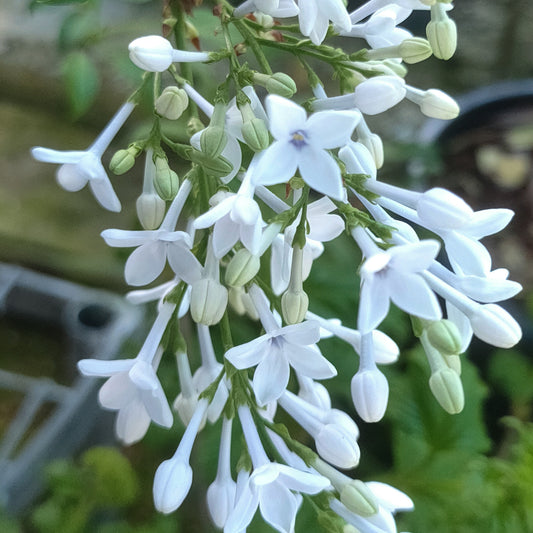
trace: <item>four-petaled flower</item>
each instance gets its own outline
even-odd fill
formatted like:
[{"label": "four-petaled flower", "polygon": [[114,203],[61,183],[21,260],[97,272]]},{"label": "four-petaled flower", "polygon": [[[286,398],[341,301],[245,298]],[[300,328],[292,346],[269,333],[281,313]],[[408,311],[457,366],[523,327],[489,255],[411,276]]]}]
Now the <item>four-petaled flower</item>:
[{"label": "four-petaled flower", "polygon": [[356,111],[322,111],[314,113],[308,119],[304,108],[287,99],[276,95],[269,95],[266,100],[266,106],[269,119],[269,128],[276,141],[263,153],[253,177],[257,184],[268,185],[287,182],[299,168],[301,176],[310,187],[337,200],[342,200],[344,196],[340,169],[332,155],[327,150],[343,146],[349,142],[352,133],[360,118],[360,113]]}]

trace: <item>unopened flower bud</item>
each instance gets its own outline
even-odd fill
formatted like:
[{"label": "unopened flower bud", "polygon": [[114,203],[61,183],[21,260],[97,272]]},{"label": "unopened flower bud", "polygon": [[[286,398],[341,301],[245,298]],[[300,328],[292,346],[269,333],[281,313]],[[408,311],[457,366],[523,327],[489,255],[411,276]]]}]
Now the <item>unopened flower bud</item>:
[{"label": "unopened flower bud", "polygon": [[151,230],[158,228],[164,218],[166,205],[164,200],[162,200],[158,194],[147,192],[143,192],[138,198],[136,202],[136,209],[139,221],[144,229]]},{"label": "unopened flower bud", "polygon": [[441,368],[432,374],[429,381],[430,388],[434,396],[443,409],[450,414],[458,414],[463,410],[464,404],[464,392],[461,380],[458,374],[450,368]]},{"label": "unopened flower bud", "polygon": [[173,61],[172,54],[173,48],[170,42],[161,36],[152,35],[136,39],[130,43],[128,48],[131,61],[137,66],[142,69],[151,72],[161,72],[167,70]]},{"label": "unopened flower bud", "polygon": [[234,310],[240,315],[244,315],[246,314],[253,320],[258,320],[259,316],[255,307],[250,297],[244,290],[242,287],[230,286],[229,289],[229,302]]},{"label": "unopened flower bud", "polygon": [[416,37],[404,39],[399,46],[400,57],[408,64],[414,64],[423,61],[432,55],[432,49],[427,39]]},{"label": "unopened flower bud", "polygon": [[223,127],[214,125],[210,125],[201,133],[200,140],[201,151],[211,158],[216,158],[222,153],[227,143],[227,135]]},{"label": "unopened flower bud", "polygon": [[233,509],[235,504],[236,484],[230,477],[222,479],[216,479],[209,487],[206,494],[208,510],[212,520],[217,527],[223,529],[228,517]]},{"label": "unopened flower bud", "polygon": [[460,333],[456,325],[451,321],[447,319],[441,319],[430,324],[427,329],[427,336],[430,343],[443,355],[456,355],[461,353],[461,349],[462,341]]},{"label": "unopened flower bud", "polygon": [[366,80],[359,84],[355,89],[355,105],[360,109],[362,113],[372,115],[382,113],[400,102],[406,95],[405,81],[401,78],[393,76],[377,76]]},{"label": "unopened flower bud", "polygon": [[198,150],[191,150],[190,156],[192,161],[202,166],[203,170],[209,175],[214,177],[221,178],[228,175],[233,169],[233,165],[224,157],[220,156],[213,158]]},{"label": "unopened flower bud", "polygon": [[256,255],[250,253],[246,248],[242,248],[236,253],[230,261],[226,269],[225,280],[228,285],[234,287],[244,285],[253,279],[258,272],[260,267],[260,258]]},{"label": "unopened flower bud", "polygon": [[384,154],[383,143],[379,135],[373,133],[367,136],[359,138],[359,142],[366,146],[372,155],[377,169],[379,169],[383,166],[384,160]]},{"label": "unopened flower bud", "polygon": [[175,86],[165,88],[155,102],[155,111],[161,116],[170,120],[177,120],[183,113],[187,107],[189,102],[188,96],[185,90]]},{"label": "unopened flower bud", "polygon": [[189,424],[194,414],[198,404],[198,395],[196,394],[188,397],[183,395],[181,392],[176,398],[173,404],[173,408],[178,414],[181,420],[186,427]]},{"label": "unopened flower bud", "polygon": [[283,294],[281,299],[282,313],[283,317],[287,324],[297,324],[303,321],[308,310],[309,300],[308,295],[302,289],[291,289],[290,287]]},{"label": "unopened flower bud", "polygon": [[227,306],[228,298],[228,292],[225,287],[213,278],[204,278],[197,281],[192,284],[190,309],[192,318],[195,322],[210,326],[217,324],[221,319]]},{"label": "unopened flower bud", "polygon": [[165,514],[173,512],[182,504],[190,489],[192,484],[193,471],[189,464],[180,457],[175,457],[165,461],[158,467],[154,478],[153,493],[155,506],[157,510]]},{"label": "unopened flower bud", "polygon": [[170,168],[166,159],[158,156],[155,160],[156,171],[154,181],[154,186],[159,196],[164,200],[172,200],[177,194],[179,187],[179,179],[176,173],[172,170]]},{"label": "unopened flower bud", "polygon": [[367,422],[376,422],[382,419],[386,410],[388,401],[389,389],[388,383],[386,377],[376,367],[373,369],[360,371],[355,374],[351,382],[351,390],[353,402],[357,412],[361,418]]},{"label": "unopened flower bud", "polygon": [[360,533],[360,530],[358,529],[354,526],[350,524],[345,524],[343,527],[343,533]]},{"label": "unopened flower bud", "polygon": [[252,150],[256,152],[264,150],[269,146],[270,140],[269,133],[264,121],[258,118],[254,118],[245,122],[244,121],[241,131],[245,142]]},{"label": "unopened flower bud", "polygon": [[360,449],[355,439],[343,428],[335,424],[326,424],[320,431],[315,439],[316,448],[319,455],[326,461],[333,465],[343,469],[351,469],[358,465],[360,458]]},{"label": "unopened flower bud", "polygon": [[455,118],[459,115],[460,109],[456,101],[444,92],[437,89],[430,89],[425,91],[420,104],[420,108],[423,114],[429,117],[445,120],[451,120]]},{"label": "unopened flower bud", "polygon": [[469,316],[470,322],[475,335],[482,340],[494,346],[502,348],[510,348],[519,342],[522,336],[522,332],[520,326],[509,313],[497,304],[486,304],[479,306],[473,314]]},{"label": "unopened flower bud", "polygon": [[442,6],[435,6],[432,10],[432,18],[426,27],[426,34],[434,53],[435,57],[445,60],[449,59],[454,55],[457,45],[457,28],[455,22],[449,18]]},{"label": "unopened flower bud", "polygon": [[270,76],[267,81],[265,87],[270,94],[276,94],[287,98],[291,98],[295,94],[297,90],[296,84],[292,78],[286,74],[281,72],[277,72]]},{"label": "unopened flower bud", "polygon": [[135,158],[136,154],[129,149],[121,149],[116,152],[113,156],[110,162],[109,167],[112,172],[117,175],[121,175],[127,172],[134,166],[135,162]]},{"label": "unopened flower bud", "polygon": [[363,517],[370,517],[378,512],[379,505],[374,495],[364,482],[360,480],[353,480],[344,486],[340,492],[340,501],[352,512]]}]

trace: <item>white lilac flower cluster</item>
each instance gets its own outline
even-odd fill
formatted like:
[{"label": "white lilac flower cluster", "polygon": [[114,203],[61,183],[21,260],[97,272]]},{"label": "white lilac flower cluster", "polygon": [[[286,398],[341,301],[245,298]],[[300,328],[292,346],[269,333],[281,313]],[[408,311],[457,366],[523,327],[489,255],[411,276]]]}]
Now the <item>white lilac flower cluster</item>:
[{"label": "white lilac flower cluster", "polygon": [[[236,9],[223,0],[214,11],[227,48],[214,52],[178,51],[162,36],[139,37],[129,45],[131,61],[146,71],[144,81],[155,80],[154,125],[149,136],[114,154],[110,167],[116,175],[128,171],[141,153],[145,154],[144,186],[136,206],[142,230],[108,229],[101,234],[108,246],[134,248],[125,265],[126,283],[137,288],[158,280],[168,264],[174,277],[159,286],[131,291],[127,297],[134,303],[158,301],[157,318],[136,358],[110,361],[87,359],[78,364],[83,375],[108,378],[100,390],[100,404],[117,412],[116,434],[127,445],[141,440],[152,421],[167,428],[173,425],[173,410],[187,427],[175,455],[158,466],[153,491],[156,508],[167,514],[177,509],[189,493],[193,472],[188,460],[196,437],[206,423],[222,422],[217,476],[207,491],[207,505],[213,522],[227,533],[245,532],[257,510],[276,531],[292,533],[302,498],[313,498],[319,521],[328,531],[395,532],[394,512],[413,508],[412,500],[391,486],[349,478],[339,470],[356,468],[360,459],[358,427],[348,414],[333,407],[326,387],[320,381],[336,376],[336,369],[319,348],[321,337],[337,336],[359,353],[359,368],[350,385],[357,415],[365,422],[378,422],[386,411],[390,386],[377,365],[394,363],[400,354],[395,342],[378,329],[392,303],[412,316],[413,328],[428,356],[431,392],[446,411],[457,414],[464,407],[460,357],[474,336],[504,349],[517,343],[522,334],[516,321],[497,302],[510,298],[522,289],[503,269],[492,270],[490,254],[479,240],[504,228],[514,214],[505,208],[474,211],[460,197],[440,187],[417,193],[377,180],[377,169],[384,163],[381,137],[370,131],[364,116],[381,113],[407,98],[429,116],[450,120],[460,112],[454,100],[438,89],[421,90],[405,83],[406,63],[416,63],[432,55],[448,60],[456,48],[456,29],[447,12],[453,7],[445,0],[370,0],[350,14],[341,0],[246,0]],[[356,330],[316,314],[303,285],[325,244],[347,229],[362,253]],[[56,179],[65,190],[78,191],[88,183],[100,205],[115,212],[121,207],[100,158],[135,107],[143,88],[132,95],[88,150],[62,152],[39,147],[31,152],[40,161],[60,164]],[[273,73],[264,51],[269,47],[294,55],[305,68],[314,97],[300,105],[291,99],[297,87],[287,73]],[[193,87],[187,62],[228,62],[228,77],[219,84],[212,104]],[[181,390],[171,409],[157,374],[163,352],[175,354]],[[234,347],[228,313],[246,314],[257,322],[258,337]],[[201,366],[191,368],[179,322],[193,319],[201,351]],[[312,65],[318,61],[332,66],[341,83],[341,95],[328,97]],[[292,439],[284,426],[273,423],[278,406],[309,434],[314,450]],[[429,10],[427,39],[413,36],[398,25],[415,10]],[[161,119],[173,120],[188,116],[189,144],[181,144],[163,134]],[[349,52],[323,44],[331,34],[367,40],[369,48]],[[232,427],[237,419],[246,443],[238,463],[231,465]],[[187,22],[182,2],[174,2],[174,32],[178,40]],[[168,164],[167,153],[177,154],[191,169],[180,179]],[[213,330],[221,337],[224,352],[216,353],[211,338]],[[241,54],[254,53],[260,70],[252,70]],[[287,194],[283,200],[268,187],[286,183]],[[436,259],[442,247],[451,266],[445,266]],[[276,19],[297,17],[298,24],[280,25]],[[231,26],[242,36],[242,43],[232,42]],[[160,90],[163,74],[176,83]],[[257,86],[271,93],[263,99],[257,95]],[[435,235],[420,240],[416,229]],[[288,390],[292,372],[298,390]],[[263,274],[269,258],[270,279]]]}]

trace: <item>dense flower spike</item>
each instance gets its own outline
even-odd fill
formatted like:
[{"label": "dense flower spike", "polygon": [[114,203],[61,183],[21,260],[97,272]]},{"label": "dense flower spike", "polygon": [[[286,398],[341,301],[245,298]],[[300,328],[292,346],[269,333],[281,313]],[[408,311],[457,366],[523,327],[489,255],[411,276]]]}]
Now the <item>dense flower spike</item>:
[{"label": "dense flower spike", "polygon": [[[365,456],[358,443],[360,429],[349,413],[337,409],[326,380],[338,374],[323,339],[333,336],[343,341],[347,351],[334,355],[354,360],[350,390],[355,416],[367,424],[380,421],[387,411],[390,384],[378,365],[393,364],[402,356],[396,342],[378,329],[393,304],[409,315],[428,362],[427,385],[445,412],[459,414],[469,396],[462,383],[460,355],[473,337],[506,349],[520,341],[521,327],[499,303],[522,290],[505,268],[493,268],[490,252],[480,240],[503,229],[514,215],[509,209],[474,210],[456,194],[440,187],[415,192],[381,181],[379,171],[384,161],[383,141],[368,127],[364,116],[384,113],[405,99],[416,104],[425,115],[449,121],[460,113],[455,99],[440,90],[415,88],[407,83],[408,67],[434,54],[439,60],[453,56],[457,40],[449,3],[436,0],[368,0],[349,15],[342,0],[246,0],[234,8],[222,1],[214,11],[224,47],[212,52],[181,50],[160,35],[136,38],[129,46],[130,59],[145,72],[142,84],[87,150],[62,152],[36,147],[31,151],[36,160],[61,164],[56,177],[63,188],[74,192],[88,183],[100,205],[115,212],[121,208],[100,159],[142,96],[153,95],[152,127],[147,136],[116,152],[110,166],[115,175],[127,172],[144,151],[145,164],[142,191],[135,204],[142,230],[105,229],[101,236],[110,247],[136,248],[125,262],[125,281],[133,287],[148,285],[168,272],[171,280],[127,294],[133,304],[157,301],[157,315],[137,358],[121,360],[84,359],[78,365],[83,375],[108,378],[98,394],[103,407],[117,411],[116,434],[129,445],[143,438],[151,422],[170,428],[174,418],[157,373],[161,357],[176,358],[180,387],[173,406],[186,430],[173,457],[159,464],[152,487],[156,509],[169,514],[180,507],[192,485],[191,451],[201,429],[221,431],[217,473],[207,490],[206,503],[212,522],[226,533],[243,533],[257,512],[275,531],[292,533],[302,499],[327,490],[327,495],[312,502],[323,530],[368,533],[397,532],[393,513],[414,508],[409,497],[387,484],[352,479],[336,469],[354,469]],[[307,281],[318,259],[343,232],[353,237],[340,244],[357,250],[350,264],[337,266],[360,285],[358,308],[342,321],[321,316],[313,284]],[[267,53],[269,47],[295,56],[308,74],[309,87],[300,87],[286,72],[273,72]],[[427,11],[427,40],[400,27],[414,10]],[[289,428],[275,422],[277,406],[309,435],[310,447],[294,441]],[[187,6],[173,22],[180,49],[194,2],[174,1],[172,10]],[[188,62],[226,64],[226,78],[207,65],[196,65],[213,86],[196,89]],[[326,88],[310,60],[327,64],[341,82],[340,94]],[[231,449],[232,433],[245,435],[238,463]],[[245,315],[257,324],[240,329],[237,315]],[[365,39],[369,49],[356,49],[353,37]],[[334,47],[321,44],[334,34],[340,36]],[[438,261],[441,248],[448,258],[446,266]],[[314,98],[294,98],[300,89]],[[179,158],[181,179],[172,167]],[[273,20],[299,17],[285,24]],[[262,101],[257,88],[270,94]]]}]

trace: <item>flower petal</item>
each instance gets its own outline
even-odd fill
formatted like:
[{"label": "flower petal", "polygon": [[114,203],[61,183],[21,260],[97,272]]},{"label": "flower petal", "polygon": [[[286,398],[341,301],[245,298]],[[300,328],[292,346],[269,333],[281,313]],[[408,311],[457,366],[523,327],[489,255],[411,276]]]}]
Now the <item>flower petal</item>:
[{"label": "flower petal", "polygon": [[391,256],[389,266],[398,272],[406,273],[419,272],[428,268],[438,254],[440,247],[440,243],[432,239],[427,239],[422,241],[392,247],[386,252]]},{"label": "flower petal", "polygon": [[291,490],[308,494],[317,494],[326,488],[330,485],[330,481],[322,475],[318,475],[314,473],[306,472],[301,471],[286,465],[279,464],[277,466],[279,473],[279,481],[286,487]]},{"label": "flower petal", "polygon": [[124,444],[129,445],[133,444],[141,440],[147,432],[151,420],[143,404],[140,400],[136,400],[121,408],[118,413],[115,424],[115,431],[117,436]]},{"label": "flower petal", "polygon": [[276,140],[285,142],[289,140],[293,131],[305,129],[306,123],[307,115],[303,107],[286,98],[276,95],[269,95],[266,99],[265,103],[267,112],[269,119],[269,125],[271,133]]},{"label": "flower petal", "polygon": [[239,370],[252,367],[258,364],[264,356],[266,350],[270,349],[270,337],[264,335],[249,342],[229,349],[225,354],[225,358],[234,366]]},{"label": "flower petal", "polygon": [[113,375],[103,384],[99,391],[98,398],[101,405],[106,408],[114,410],[123,408],[130,402],[135,400],[137,393],[135,386],[130,381],[127,373],[121,373]]},{"label": "flower petal", "polygon": [[299,167],[300,173],[305,182],[312,188],[321,193],[329,196],[337,200],[342,201],[344,197],[344,192],[340,170],[334,158],[327,152],[321,149],[317,150],[310,147],[304,147],[300,150]]},{"label": "flower petal", "polygon": [[32,157],[38,161],[50,163],[65,164],[74,164],[80,161],[87,153],[86,151],[60,151],[42,147],[33,147],[31,150]]},{"label": "flower petal", "polygon": [[266,150],[260,159],[254,173],[254,180],[255,184],[268,185],[272,185],[286,182],[293,177],[298,166],[298,150],[289,142],[276,141]]},{"label": "flower petal", "polygon": [[382,282],[377,276],[373,276],[364,280],[361,286],[357,327],[361,334],[367,333],[377,328],[377,327],[387,315],[390,306],[390,302],[387,284]]},{"label": "flower petal", "polygon": [[153,240],[157,234],[157,231],[143,230],[131,230],[107,229],[102,232],[101,236],[105,241],[108,246],[115,247],[136,247],[141,245],[150,240]]},{"label": "flower petal", "polygon": [[309,137],[309,141],[314,147],[324,149],[333,149],[344,145],[349,142],[354,129],[361,118],[360,112],[356,111],[329,111],[320,111],[311,115],[307,121],[306,128]]},{"label": "flower petal", "polygon": [[309,345],[314,344],[320,340],[320,326],[318,322],[313,320],[309,320],[300,323],[287,326],[281,329],[283,338],[286,342],[297,345]]},{"label": "flower petal", "polygon": [[108,377],[123,372],[128,372],[135,363],[135,359],[106,360],[96,359],[83,359],[78,362],[78,368],[83,375],[94,377]]},{"label": "flower petal", "polygon": [[220,258],[227,254],[235,244],[239,238],[239,225],[232,221],[229,215],[226,216],[217,221],[214,227],[212,244],[215,256]]},{"label": "flower petal", "polygon": [[297,501],[295,495],[288,490],[281,482],[274,482],[264,486],[259,491],[259,506],[262,517],[268,523],[276,530],[283,533],[292,533],[294,524],[298,507]]},{"label": "flower petal", "polygon": [[107,176],[105,179],[89,179],[89,185],[97,201],[106,209],[113,212],[120,212],[121,208],[121,204]]},{"label": "flower petal", "polygon": [[158,241],[152,241],[139,246],[129,257],[125,266],[125,276],[126,282],[130,285],[138,286],[145,285],[153,281],[160,275],[164,268],[166,263],[166,255],[165,250],[167,245]]},{"label": "flower petal", "polygon": [[299,373],[313,379],[327,379],[333,377],[337,374],[336,368],[323,356],[318,349],[314,349],[310,347],[306,347],[291,345],[286,345],[284,351],[287,358],[291,366]]},{"label": "flower petal", "polygon": [[387,284],[391,300],[400,308],[406,312],[413,315],[430,320],[439,320],[442,316],[442,311],[436,296],[422,277],[418,274],[403,273],[399,274],[391,270],[387,276]]},{"label": "flower petal", "polygon": [[203,270],[201,265],[197,259],[184,242],[177,241],[167,245],[167,258],[170,265],[175,274],[181,279],[190,284],[200,279]]},{"label": "flower petal", "polygon": [[300,29],[303,35],[309,36],[313,29],[315,25],[318,14],[318,8],[316,0],[299,0],[299,7],[300,11],[299,16],[299,23]]},{"label": "flower petal", "polygon": [[256,398],[259,405],[263,406],[272,401],[278,399],[286,388],[289,380],[290,370],[289,363],[281,350],[271,349],[263,358],[256,368],[253,379],[253,387]]}]

